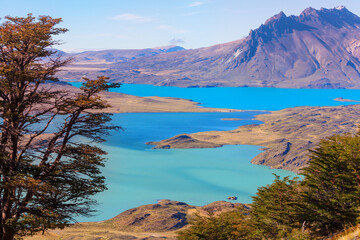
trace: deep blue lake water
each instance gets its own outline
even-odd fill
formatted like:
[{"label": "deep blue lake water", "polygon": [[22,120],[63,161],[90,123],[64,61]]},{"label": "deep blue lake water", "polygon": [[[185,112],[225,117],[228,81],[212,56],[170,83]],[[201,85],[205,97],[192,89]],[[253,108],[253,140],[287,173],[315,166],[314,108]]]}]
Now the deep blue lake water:
[{"label": "deep blue lake water", "polygon": [[[261,123],[252,119],[255,115],[261,113],[254,111],[234,113],[137,113],[115,114],[113,118],[114,123],[122,126],[125,130],[112,135],[102,147],[109,153],[106,166],[103,170],[109,190],[97,195],[99,215],[89,218],[78,218],[79,221],[98,221],[111,218],[123,211],[140,205],[154,203],[160,199],[168,199],[182,201],[195,205],[203,205],[219,200],[225,200],[229,196],[238,196],[237,202],[250,203],[258,187],[271,183],[274,179],[273,172],[281,176],[296,175],[288,171],[276,170],[263,166],[252,165],[250,162],[260,151],[258,146],[226,146],[214,149],[177,149],[155,150],[145,143],[149,141],[162,140],[179,134],[213,130],[230,130],[245,124]],[[343,103],[332,100],[339,97],[346,99],[360,100],[360,90],[275,89],[271,88],[193,88],[159,87],[148,85],[137,85],[123,84],[121,88],[115,91],[140,96],[155,96],[178,97],[189,99],[202,103],[202,106],[241,109],[276,110],[288,107],[303,106],[334,106],[354,103]],[[239,118],[244,120],[238,121],[223,121],[222,118]]]},{"label": "deep blue lake water", "polygon": [[[208,88],[190,88],[168,87],[157,86],[141,84],[122,84],[120,88],[111,90],[114,91],[139,96],[149,96],[172,97],[190,99],[207,107],[225,108],[249,110],[278,110],[290,107],[305,106],[335,106],[353,104],[352,102],[344,102],[334,101],[335,98],[343,97],[341,98],[360,101],[360,90],[344,89],[290,89],[268,88],[256,88],[250,87],[236,88],[230,87]],[[79,87],[82,83],[70,83]]]}]

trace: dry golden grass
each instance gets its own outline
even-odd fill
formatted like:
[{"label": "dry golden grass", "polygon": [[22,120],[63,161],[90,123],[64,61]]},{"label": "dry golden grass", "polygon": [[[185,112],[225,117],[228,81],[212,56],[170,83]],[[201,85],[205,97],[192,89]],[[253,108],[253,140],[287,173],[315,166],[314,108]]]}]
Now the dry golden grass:
[{"label": "dry golden grass", "polygon": [[[123,113],[146,112],[238,112],[242,110],[237,110],[217,108],[206,108],[198,105],[199,103],[184,99],[167,97],[141,97],[119,93],[111,92],[106,92],[101,94],[102,99],[108,102],[112,106],[101,111],[103,112],[112,113]],[[54,89],[59,88],[64,91],[70,94],[75,94],[80,92],[79,89],[70,85],[46,84],[44,88]]]},{"label": "dry golden grass", "polygon": [[177,73],[180,70],[173,69],[175,70],[164,70],[158,71],[150,69],[135,69],[138,71],[142,73],[143,74],[149,75],[164,76],[171,74]]},{"label": "dry golden grass", "polygon": [[131,232],[119,231],[110,227],[103,223],[79,223],[69,227],[62,230],[61,229],[51,230],[47,231],[44,235],[40,234],[30,237],[25,238],[25,240],[89,240],[104,240],[115,239],[119,240],[122,239],[126,240],[150,238],[155,240],[156,239],[166,239],[171,240],[175,239],[176,234],[174,231],[170,232],[153,233],[151,232]]},{"label": "dry golden grass", "polygon": [[224,109],[218,108],[207,108],[199,106],[199,104],[190,100],[182,99],[178,98],[162,97],[140,97],[118,93],[109,93],[111,92],[100,95],[112,106],[104,111],[114,113],[146,112],[234,112],[239,110]]},{"label": "dry golden grass", "polygon": [[231,211],[240,207],[247,207],[238,203],[232,203],[221,201],[211,203],[202,207],[198,207],[189,205],[179,202],[167,200],[162,200],[155,204],[144,205],[136,208],[130,209],[106,221],[100,222],[79,223],[63,229],[50,230],[46,231],[44,235],[40,234],[30,237],[24,239],[29,240],[53,240],[57,239],[66,240],[88,240],[117,239],[150,239],[154,240],[161,239],[175,240],[178,230],[188,227],[179,217],[180,213],[186,214],[186,217],[189,218],[195,214],[208,215],[209,211],[213,212],[216,215],[227,211]]},{"label": "dry golden grass", "polygon": [[356,240],[360,239],[360,225],[357,225],[357,226],[347,229],[343,232],[338,234],[327,240]]}]

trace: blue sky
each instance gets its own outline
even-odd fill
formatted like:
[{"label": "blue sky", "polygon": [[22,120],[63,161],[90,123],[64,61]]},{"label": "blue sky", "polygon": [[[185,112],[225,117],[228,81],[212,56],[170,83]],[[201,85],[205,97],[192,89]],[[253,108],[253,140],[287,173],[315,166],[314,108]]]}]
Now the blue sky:
[{"label": "blue sky", "polygon": [[355,14],[360,15],[360,0],[354,0],[1,0],[0,16],[26,16],[27,12],[36,15],[47,15],[64,18],[61,27],[67,27],[70,31],[59,38],[65,43],[57,48],[68,51],[108,49],[137,49],[174,44],[189,48],[196,48],[210,46],[215,44],[228,42],[242,38],[248,34],[251,29],[255,29],[267,19],[283,10],[288,15],[298,15],[307,7],[311,6],[318,9],[321,7],[330,8],[343,5]]}]

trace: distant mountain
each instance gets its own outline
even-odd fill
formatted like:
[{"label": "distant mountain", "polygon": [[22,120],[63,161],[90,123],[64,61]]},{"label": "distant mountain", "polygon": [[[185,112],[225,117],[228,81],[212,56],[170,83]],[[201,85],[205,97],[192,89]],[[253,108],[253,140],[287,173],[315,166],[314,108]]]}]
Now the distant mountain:
[{"label": "distant mountain", "polygon": [[[72,70],[68,69],[62,73],[62,77],[75,78],[85,75],[89,76],[106,75],[115,81],[133,83],[141,83],[190,87],[217,86],[249,86],[272,87],[309,88],[360,88],[360,18],[342,6],[331,9],[320,8],[322,9],[307,8],[298,16],[287,16],[282,12],[272,17],[257,29],[251,31],[246,38],[233,42],[205,48],[172,52],[120,61],[105,65],[93,65],[91,70],[82,69]],[[90,60],[82,58],[86,61]]]},{"label": "distant mountain", "polygon": [[[75,60],[75,61],[79,63],[84,62],[89,64],[92,63],[105,62],[109,63],[120,62],[125,62],[139,58],[144,57],[155,56],[160,54],[185,50],[183,47],[172,45],[168,46],[158,47],[153,48],[141,49],[115,49],[95,51],[86,51],[78,53],[67,53],[67,56],[72,56]],[[57,50],[59,52],[63,54],[64,52]]]}]

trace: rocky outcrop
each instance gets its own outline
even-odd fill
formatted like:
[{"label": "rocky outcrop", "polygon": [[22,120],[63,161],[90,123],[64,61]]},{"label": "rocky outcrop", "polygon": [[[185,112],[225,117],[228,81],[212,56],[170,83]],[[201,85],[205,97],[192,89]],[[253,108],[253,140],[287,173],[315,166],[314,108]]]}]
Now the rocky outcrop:
[{"label": "rocky outcrop", "polygon": [[265,150],[250,161],[254,164],[269,166],[273,168],[295,170],[300,169],[306,166],[308,159],[309,149],[313,149],[319,141],[314,142],[310,141],[305,141],[291,140],[291,143],[285,139],[273,143],[275,146],[263,149]]},{"label": "rocky outcrop", "polygon": [[232,196],[227,198],[229,200],[237,200],[237,197],[236,196]]},{"label": "rocky outcrop", "polygon": [[148,142],[145,144],[152,145],[156,145],[156,146],[152,148],[157,149],[167,149],[172,148],[172,146],[176,145],[176,148],[214,148],[224,146],[220,144],[217,144],[205,141],[200,141],[195,139],[190,136],[186,135],[182,134],[184,135],[179,135],[163,141],[157,142]]},{"label": "rocky outcrop", "polygon": [[156,204],[146,205],[131,209],[124,212],[109,220],[104,222],[104,224],[109,225],[113,228],[126,231],[145,232],[158,232],[173,231],[182,228],[188,224],[188,217],[197,212],[204,214],[211,212],[215,214],[226,211],[230,211],[240,207],[246,207],[245,205],[238,203],[230,203],[222,201],[215,202],[201,207],[192,206],[182,202],[166,200],[161,200]]},{"label": "rocky outcrop", "polygon": [[156,204],[146,205],[131,209],[126,211],[107,221],[106,223],[111,225],[117,229],[121,230],[134,231],[170,231],[179,229],[188,224],[186,214],[189,209],[193,209],[196,208],[185,203],[175,201],[163,200]]}]

